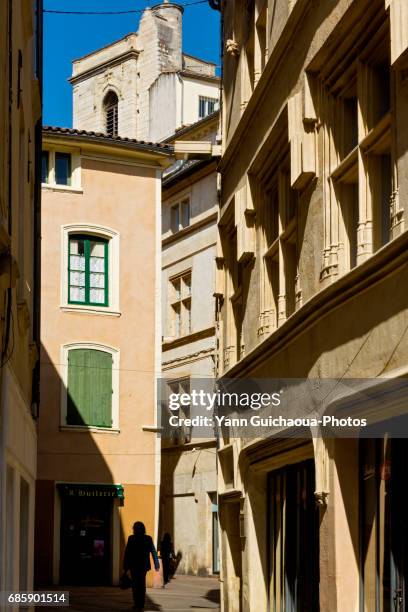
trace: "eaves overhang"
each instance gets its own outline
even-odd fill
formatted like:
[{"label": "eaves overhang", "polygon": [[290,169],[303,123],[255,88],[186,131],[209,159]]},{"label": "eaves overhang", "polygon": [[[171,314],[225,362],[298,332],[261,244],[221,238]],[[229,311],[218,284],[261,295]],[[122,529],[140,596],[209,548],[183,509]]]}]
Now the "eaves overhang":
[{"label": "eaves overhang", "polygon": [[170,166],[173,162],[174,148],[170,145],[150,142],[116,136],[116,137],[97,132],[90,132],[83,130],[50,126],[43,127],[43,143],[54,143],[57,141],[66,146],[81,146],[81,144],[89,148],[94,148],[107,153],[124,154],[129,154],[133,156],[141,157],[147,161],[155,161],[162,166]]}]

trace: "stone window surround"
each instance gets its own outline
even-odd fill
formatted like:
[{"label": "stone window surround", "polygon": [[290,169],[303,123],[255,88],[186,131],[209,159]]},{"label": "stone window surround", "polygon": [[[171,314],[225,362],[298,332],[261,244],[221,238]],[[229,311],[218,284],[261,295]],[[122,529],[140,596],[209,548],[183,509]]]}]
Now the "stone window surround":
[{"label": "stone window surround", "polygon": [[[121,316],[119,301],[120,275],[119,255],[120,253],[120,236],[118,232],[105,226],[87,223],[69,224],[61,226],[61,286],[60,309],[66,312],[73,312],[100,315]],[[79,304],[70,304],[68,301],[68,253],[69,235],[76,233],[99,236],[108,240],[108,251],[109,253],[108,260],[109,287],[108,306],[87,305]]]},{"label": "stone window surround", "polygon": [[[169,325],[171,332],[171,338],[178,339],[184,336],[191,335],[192,331],[191,327],[192,323],[192,269],[190,268],[180,273],[174,275],[169,278]],[[176,331],[176,317],[175,306],[179,308],[180,326],[179,334]],[[184,292],[183,288],[185,283],[185,279],[189,279],[189,291]],[[176,295],[175,283],[180,282],[180,296]],[[187,325],[185,320],[188,316]]]},{"label": "stone window surround", "polygon": [[[297,193],[290,184],[290,163],[289,145],[284,134],[284,140],[281,144],[281,157],[274,160],[274,171],[268,178],[260,184],[258,223],[260,255],[260,273],[261,277],[260,288],[261,292],[260,299],[261,310],[259,316],[258,336],[262,336],[273,331],[283,324],[290,315],[302,306],[302,296],[300,286],[297,237],[298,225],[298,202],[295,197]],[[270,198],[272,192],[275,196],[275,202],[277,206],[275,235],[268,237],[265,229],[272,226]],[[276,286],[274,290],[271,278],[271,268],[274,264],[276,268]],[[291,268],[292,274],[288,275]]]},{"label": "stone window surround", "polygon": [[[403,229],[403,212],[398,196],[398,182],[394,156],[395,146],[392,127],[393,107],[393,78],[391,64],[390,95],[391,106],[388,113],[372,122],[373,109],[371,85],[371,55],[366,52],[363,57],[357,56],[354,74],[350,75],[349,80],[355,78],[358,104],[357,144],[349,152],[340,150],[333,154],[335,147],[332,131],[328,117],[336,111],[339,116],[339,101],[329,93],[321,96],[319,120],[322,126],[322,140],[326,159],[334,159],[332,163],[323,168],[325,195],[325,240],[322,265],[321,281],[332,279],[364,261],[383,245],[378,243],[378,235],[380,231],[378,215],[379,198],[371,184],[374,174],[374,160],[387,153],[391,160],[391,182],[389,232],[388,243]],[[355,237],[355,262],[351,261],[349,253],[351,239],[345,226],[344,209],[348,203],[345,198],[339,196],[339,190],[346,184],[355,184],[358,192],[357,221],[357,233]],[[323,90],[325,86],[325,80],[316,78]],[[376,56],[379,47],[378,43],[371,53]],[[389,39],[385,38],[380,43],[389,46]],[[378,32],[374,32],[372,38],[378,38]]]},{"label": "stone window surround", "polygon": [[[170,235],[175,235],[184,229],[191,226],[192,222],[192,206],[191,187],[179,193],[168,201],[168,210],[169,220],[168,231]],[[189,223],[184,228],[181,223],[182,215],[182,204],[188,201],[189,219]],[[172,211],[177,205],[179,208],[179,228],[176,232],[172,226]]]},{"label": "stone window surround", "polygon": [[[47,151],[49,155],[48,182],[46,183],[42,183],[42,189],[47,189],[74,192],[79,193],[83,192],[81,184],[81,171],[80,150],[77,148],[67,147],[62,145],[57,147],[55,147],[48,145],[43,145],[43,151]],[[71,155],[71,185],[62,185],[55,182],[55,153],[67,153]]]},{"label": "stone window surround", "polygon": [[[178,378],[170,378],[165,380],[168,396],[172,393],[182,394],[183,393],[190,393],[190,376],[183,376]],[[173,442],[175,444],[187,444],[191,442],[192,426],[181,425],[171,431]],[[169,415],[177,415],[183,418],[190,418],[191,414],[190,405],[180,407],[179,411],[175,412],[171,411],[169,407],[167,408]]]},{"label": "stone window surround", "polygon": [[[119,383],[120,361],[120,350],[111,346],[103,345],[97,342],[87,341],[89,342],[82,342],[68,343],[61,346],[60,359],[61,394],[60,401],[60,427],[65,430],[70,431],[105,433],[113,433],[115,434],[119,432]],[[68,380],[68,354],[71,349],[86,349],[103,351],[112,355],[112,428],[104,428],[92,426],[70,425],[67,424],[67,402]]]},{"label": "stone window surround", "polygon": [[120,85],[117,78],[108,72],[104,74],[105,81],[100,90],[100,96],[98,100],[96,111],[99,126],[98,130],[103,133],[106,133],[106,114],[105,101],[107,97],[111,92],[116,95],[118,100],[117,111],[117,133],[119,136],[125,134],[121,134],[121,117],[123,114],[123,110],[122,106],[124,101]]},{"label": "stone window surround", "polygon": [[223,369],[225,371],[231,367],[245,355],[245,345],[242,325],[245,314],[243,311],[243,283],[245,271],[246,261],[242,262],[238,261],[237,254],[237,229],[235,217],[235,206],[230,206],[231,210],[229,220],[222,227],[221,245],[222,254],[225,295],[226,323],[224,326],[224,336],[222,340]]},{"label": "stone window surround", "polygon": [[[242,46],[242,57],[240,62],[241,80],[242,84],[240,105],[242,114],[243,113],[254,90],[259,80],[268,60],[268,37],[269,9],[267,0],[261,0],[254,2],[253,11],[249,17],[250,22],[250,26],[247,39]],[[239,37],[239,33],[234,31],[234,39]],[[234,30],[239,28],[234,23]]]}]

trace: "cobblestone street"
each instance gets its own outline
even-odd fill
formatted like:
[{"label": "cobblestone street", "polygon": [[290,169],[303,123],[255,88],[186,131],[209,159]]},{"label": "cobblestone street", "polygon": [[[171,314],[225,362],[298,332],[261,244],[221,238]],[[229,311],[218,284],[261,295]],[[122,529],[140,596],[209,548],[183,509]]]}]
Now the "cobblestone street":
[{"label": "cobblestone street", "polygon": [[[188,576],[176,576],[165,589],[148,589],[147,592],[145,612],[173,611],[178,612],[191,612],[195,610],[219,610],[219,583],[217,579]],[[132,609],[132,595],[130,590],[123,591],[116,587],[72,587],[66,589],[70,591],[70,605],[69,609],[73,612],[92,612],[96,611],[117,612]],[[61,612],[64,608],[45,608],[50,612]],[[44,608],[38,606],[37,611],[41,612]]]}]

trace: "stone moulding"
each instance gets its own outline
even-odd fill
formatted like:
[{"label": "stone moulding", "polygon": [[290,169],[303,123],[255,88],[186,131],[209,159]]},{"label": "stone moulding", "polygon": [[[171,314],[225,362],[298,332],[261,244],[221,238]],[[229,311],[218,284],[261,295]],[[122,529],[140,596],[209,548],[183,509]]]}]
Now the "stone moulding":
[{"label": "stone moulding", "polygon": [[240,49],[241,51],[240,45],[238,42],[232,39],[227,39],[225,45],[225,49],[228,54],[237,57],[240,55]]}]

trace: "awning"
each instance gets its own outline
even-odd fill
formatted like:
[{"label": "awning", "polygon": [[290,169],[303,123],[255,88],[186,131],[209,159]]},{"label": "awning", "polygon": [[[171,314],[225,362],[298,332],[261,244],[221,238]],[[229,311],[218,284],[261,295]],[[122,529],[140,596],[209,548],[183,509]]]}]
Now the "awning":
[{"label": "awning", "polygon": [[79,498],[85,499],[86,498],[119,498],[120,500],[124,500],[124,489],[122,484],[109,484],[87,483],[57,483],[57,489],[62,497]]}]

